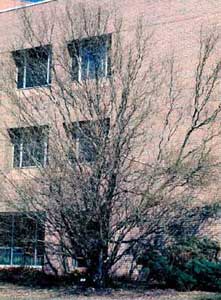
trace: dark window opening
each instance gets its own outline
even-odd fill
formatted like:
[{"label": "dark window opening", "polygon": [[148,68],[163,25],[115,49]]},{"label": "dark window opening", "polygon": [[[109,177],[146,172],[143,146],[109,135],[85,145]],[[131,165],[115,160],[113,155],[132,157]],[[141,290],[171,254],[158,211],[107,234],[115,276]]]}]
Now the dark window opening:
[{"label": "dark window opening", "polygon": [[89,79],[93,79],[106,77],[110,75],[110,67],[111,65],[110,61],[111,35],[102,35],[75,41],[69,45],[69,49],[72,59],[72,74],[73,80],[77,80],[79,81]]},{"label": "dark window opening", "polygon": [[39,86],[43,86],[47,85],[51,83],[51,46],[46,46],[44,47],[38,47],[30,49],[20,50],[13,53],[14,58],[17,66],[17,88],[27,88]]},{"label": "dark window opening", "polygon": [[72,266],[75,268],[85,268],[87,265],[86,260],[82,257],[76,257],[78,258],[73,258],[72,261]]},{"label": "dark window opening", "polygon": [[104,145],[109,132],[110,124],[110,119],[106,117],[106,119],[94,121],[84,121],[73,123],[70,129],[72,133],[72,137],[75,142],[75,155],[72,150],[70,156],[73,160],[77,159],[81,162],[85,162],[90,163],[95,162],[99,158],[99,154],[101,149]]},{"label": "dark window opening", "polygon": [[14,153],[13,166],[18,168],[36,166],[46,166],[48,159],[48,126],[42,126],[40,127],[34,127],[20,128],[10,129],[10,135],[14,148]]},{"label": "dark window opening", "polygon": [[0,214],[0,265],[12,265],[16,266],[21,265],[40,266],[43,264],[44,254],[44,239],[45,233],[44,226],[39,222],[37,217],[30,215],[32,214],[26,215],[19,213],[6,213],[4,214]]}]

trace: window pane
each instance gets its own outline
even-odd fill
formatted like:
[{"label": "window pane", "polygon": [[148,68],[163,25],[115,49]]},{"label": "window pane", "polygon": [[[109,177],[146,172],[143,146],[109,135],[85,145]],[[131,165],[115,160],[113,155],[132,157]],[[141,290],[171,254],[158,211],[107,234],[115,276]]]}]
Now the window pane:
[{"label": "window pane", "polygon": [[81,161],[92,162],[96,160],[96,157],[97,153],[96,148],[92,141],[91,142],[90,137],[84,136],[83,136],[79,138],[79,160]]},{"label": "window pane", "polygon": [[9,248],[0,248],[0,265],[10,265],[11,261],[11,249]]},{"label": "window pane", "polygon": [[23,146],[23,153],[22,166],[27,167],[25,166],[30,166],[43,165],[44,163],[44,144],[43,140],[42,142],[40,137],[37,137],[34,135],[28,138],[31,140],[24,141]]},{"label": "window pane", "polygon": [[13,163],[14,167],[19,167],[20,165],[20,144],[16,143],[14,145],[14,161]]},{"label": "window pane", "polygon": [[7,214],[4,214],[0,215],[0,247],[2,247],[11,246],[12,234],[12,216]]},{"label": "window pane", "polygon": [[24,265],[24,252],[22,248],[14,248],[13,251],[13,257],[12,264],[15,265]]},{"label": "window pane", "polygon": [[34,155],[33,150],[34,150],[32,145],[31,142],[29,144],[26,140],[23,144],[22,159],[22,167],[35,166],[34,160],[34,156],[32,155]]},{"label": "window pane", "polygon": [[24,215],[21,215],[19,214],[14,216],[14,246],[17,247],[25,247],[23,246],[29,247],[31,246],[32,248],[34,241],[35,243],[36,227],[36,221]]},{"label": "window pane", "polygon": [[17,67],[17,73],[18,71],[17,78],[17,88],[23,88],[24,86],[24,65],[21,65]]},{"label": "window pane", "polygon": [[73,126],[73,139],[76,139],[78,148],[78,157],[80,161],[91,162],[95,161],[97,159],[100,149],[102,146],[104,142],[104,138],[108,136],[110,125],[110,121],[107,117],[106,119],[94,121],[83,121],[79,123],[74,123]]},{"label": "window pane", "polygon": [[106,43],[104,39],[99,40],[101,41],[97,41],[93,42],[93,40],[86,42],[88,43],[82,44],[81,53],[81,77],[83,81],[87,78],[93,79],[97,77],[101,77],[105,76],[106,61],[106,57],[107,53]]},{"label": "window pane", "polygon": [[12,233],[12,215],[5,214],[1,214],[0,217],[0,264],[3,265],[9,265],[11,262],[11,253]]},{"label": "window pane", "polygon": [[79,258],[80,257],[76,258],[73,258],[72,261],[72,266],[75,268],[82,268],[86,267],[86,264],[87,266],[85,259],[83,258]]},{"label": "window pane", "polygon": [[77,136],[79,143],[78,148],[79,154],[78,152],[79,158],[79,160],[82,161],[90,162],[95,161],[96,157],[96,136],[94,130],[94,126],[92,125],[96,122],[85,121],[87,122],[81,122],[79,125]]},{"label": "window pane", "polygon": [[32,61],[27,64],[26,75],[26,87],[31,87],[38,86],[47,85],[47,61],[44,65],[43,62],[41,62],[39,63]]},{"label": "window pane", "polygon": [[72,68],[71,73],[73,81],[74,80],[79,80],[79,44],[75,42],[76,43],[69,44],[69,49],[72,59]]},{"label": "window pane", "polygon": [[15,167],[19,167],[20,165],[20,158],[21,142],[21,137],[19,129],[11,129],[9,132],[10,137],[13,145],[13,166]]},{"label": "window pane", "polygon": [[46,85],[47,83],[47,79],[48,59],[48,55],[50,54],[43,53],[42,49],[38,50],[29,50],[27,55],[26,70],[26,87],[30,87],[37,86]]},{"label": "window pane", "polygon": [[26,252],[24,255],[24,265],[28,265],[32,266],[35,265],[34,251],[33,253]]},{"label": "window pane", "polygon": [[86,265],[86,262],[84,258],[77,258],[77,267],[82,268],[82,267],[86,267],[87,263]]},{"label": "window pane", "polygon": [[23,88],[24,80],[24,51],[15,51],[17,52],[13,52],[13,56],[17,67],[17,88]]}]

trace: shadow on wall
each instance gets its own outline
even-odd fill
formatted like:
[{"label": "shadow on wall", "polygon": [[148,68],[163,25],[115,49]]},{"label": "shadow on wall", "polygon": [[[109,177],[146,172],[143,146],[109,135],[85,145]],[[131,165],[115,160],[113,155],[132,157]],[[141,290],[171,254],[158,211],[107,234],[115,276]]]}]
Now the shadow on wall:
[{"label": "shadow on wall", "polygon": [[201,236],[202,229],[206,225],[208,226],[213,223],[220,218],[219,214],[220,208],[218,204],[208,205],[201,207],[196,207],[190,208],[184,204],[185,205],[178,205],[162,208],[159,210],[151,211],[149,218],[149,222],[147,222],[147,226],[143,229],[144,231],[142,239],[140,239],[135,247],[135,252],[137,250],[142,252],[142,249],[146,249],[150,246],[161,250],[168,244],[173,243],[181,239],[187,239],[192,237]]}]

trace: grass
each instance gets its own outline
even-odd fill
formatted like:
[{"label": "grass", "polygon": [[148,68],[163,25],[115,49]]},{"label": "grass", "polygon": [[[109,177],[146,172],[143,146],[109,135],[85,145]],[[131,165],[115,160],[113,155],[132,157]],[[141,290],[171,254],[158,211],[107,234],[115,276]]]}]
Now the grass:
[{"label": "grass", "polygon": [[200,298],[200,296],[197,298],[193,300],[221,300],[221,295],[208,295],[206,296],[201,296]]},{"label": "grass", "polygon": [[107,291],[102,293],[96,292],[92,290],[87,291],[87,294],[81,293],[76,293],[76,290],[72,289],[36,289],[21,287],[11,284],[0,284],[0,300],[120,300],[185,300],[221,300],[221,294],[210,293],[202,292],[177,292],[173,290],[145,290],[135,291],[127,290]]}]

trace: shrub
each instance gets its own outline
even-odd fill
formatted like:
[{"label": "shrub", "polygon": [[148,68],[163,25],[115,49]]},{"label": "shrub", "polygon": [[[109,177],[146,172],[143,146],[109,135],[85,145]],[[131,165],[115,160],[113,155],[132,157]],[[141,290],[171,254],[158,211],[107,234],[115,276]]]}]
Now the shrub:
[{"label": "shrub", "polygon": [[42,287],[51,287],[63,285],[77,284],[77,285],[81,284],[81,279],[83,276],[86,280],[86,285],[89,281],[87,274],[83,274],[77,271],[77,270],[65,275],[61,276],[56,276],[52,274],[47,274],[43,271],[31,268],[20,267],[16,268],[11,267],[11,268],[0,269],[0,281],[3,282],[14,283],[20,285],[29,286]]},{"label": "shrub", "polygon": [[142,264],[143,268],[148,268],[149,270],[146,280],[149,284],[154,282],[167,288],[174,288],[180,290],[187,290],[198,289],[212,291],[221,291],[221,264],[218,260],[218,255],[220,248],[216,242],[205,239],[192,238],[187,240],[180,240],[179,242],[160,251],[155,249],[148,249],[148,251],[138,259],[138,263]]}]

